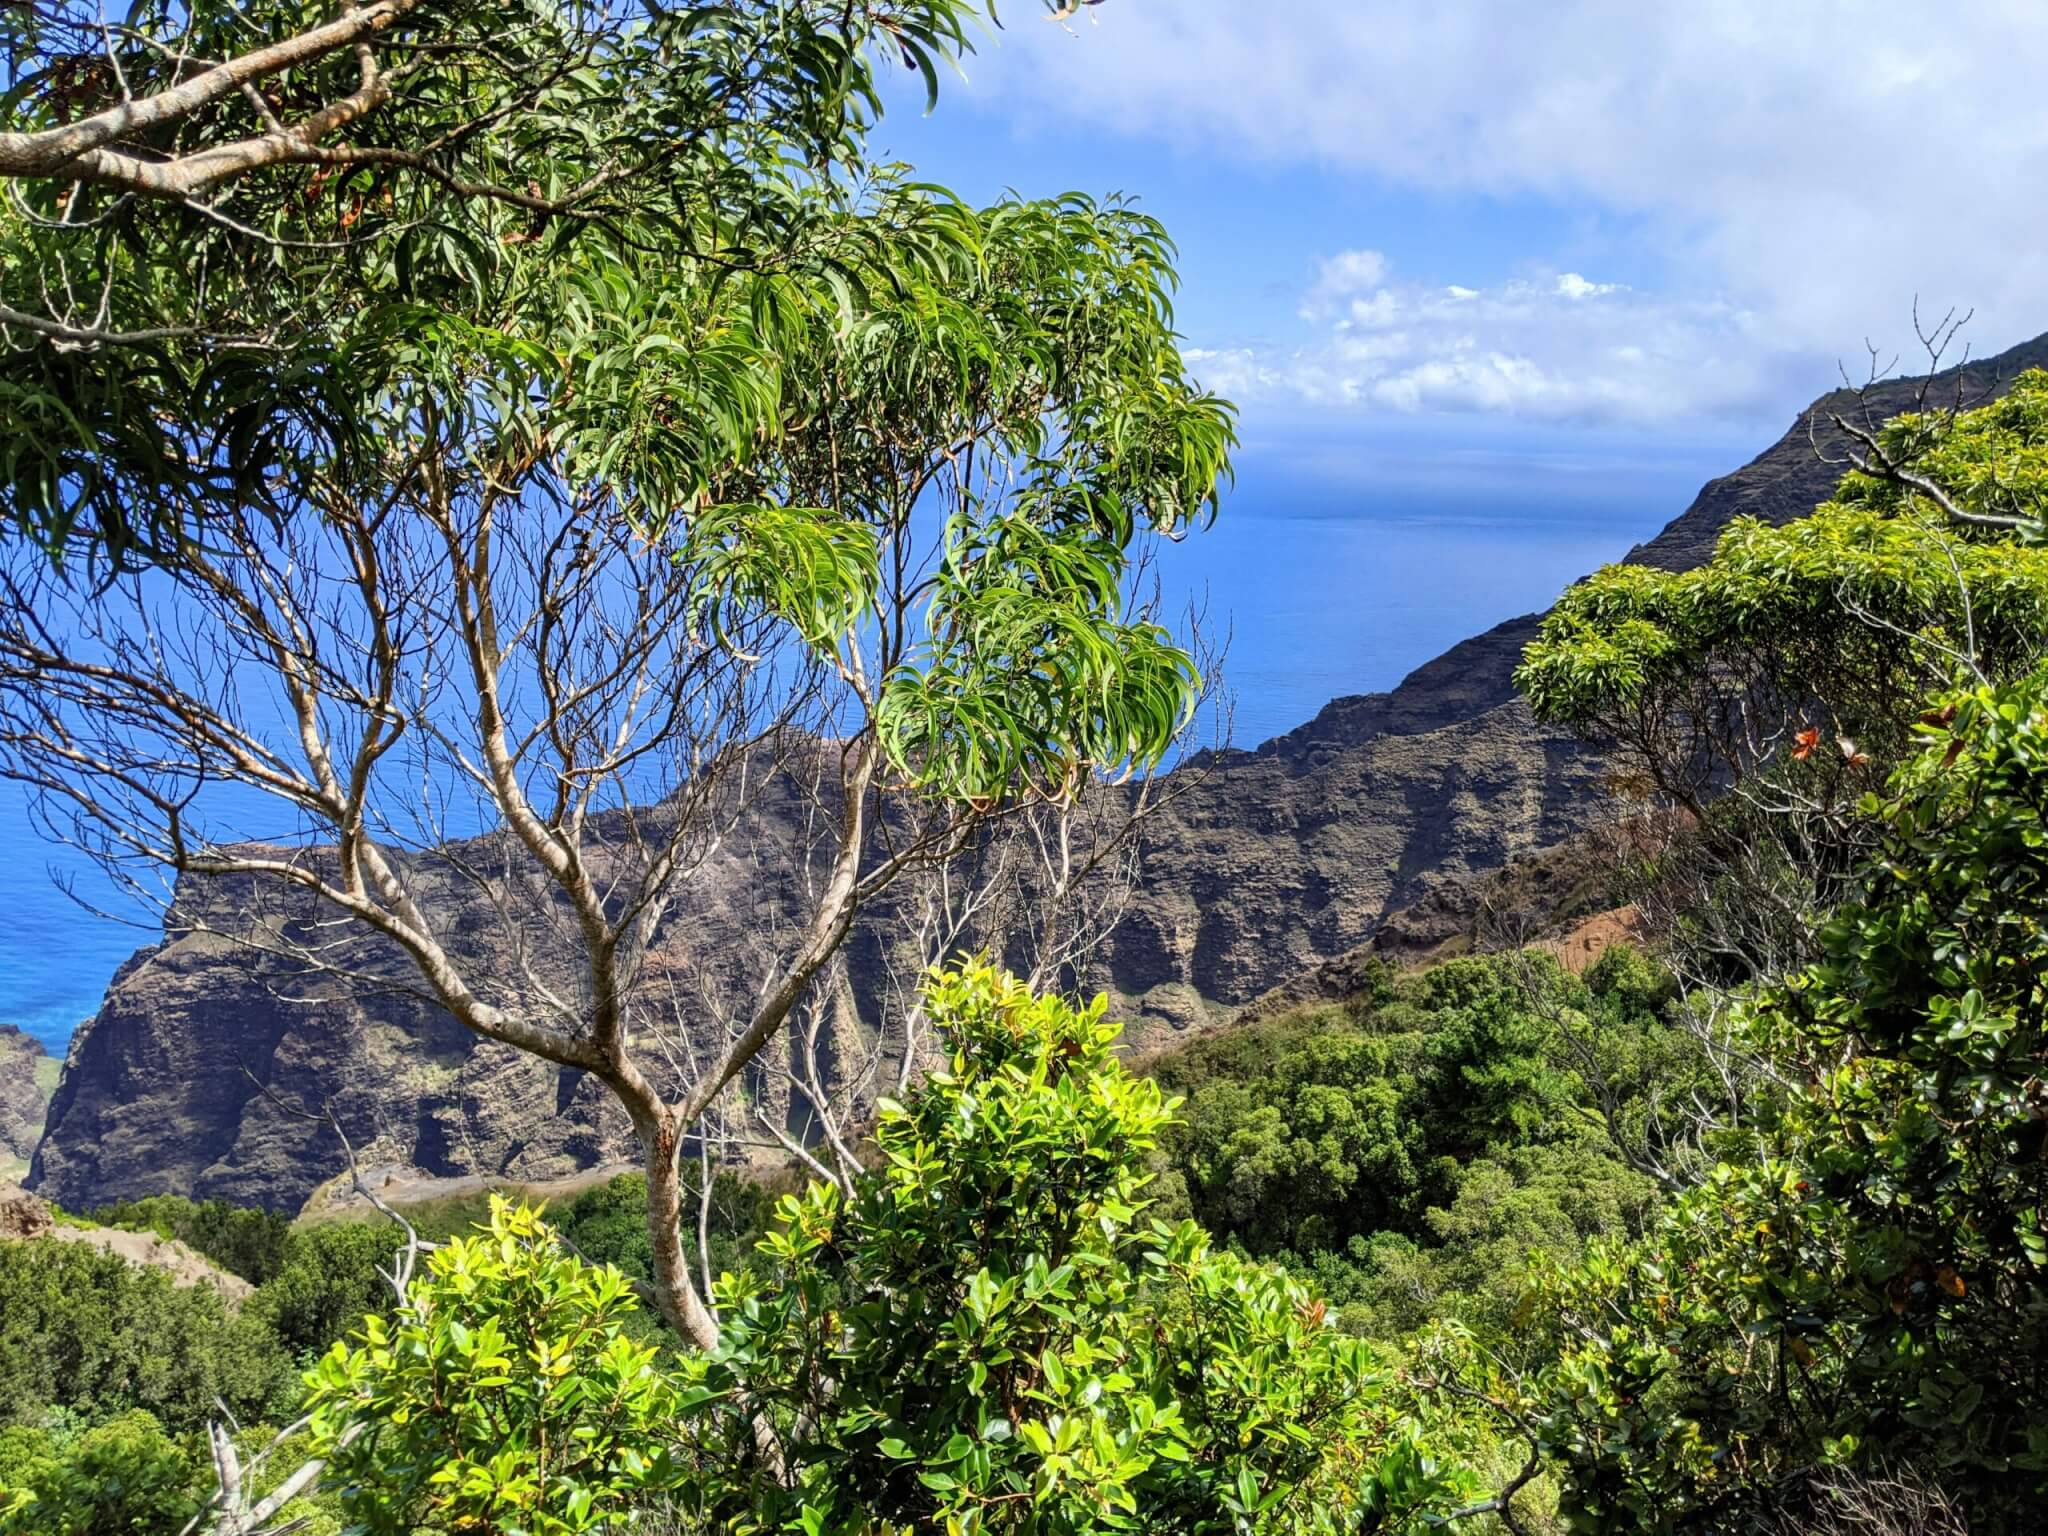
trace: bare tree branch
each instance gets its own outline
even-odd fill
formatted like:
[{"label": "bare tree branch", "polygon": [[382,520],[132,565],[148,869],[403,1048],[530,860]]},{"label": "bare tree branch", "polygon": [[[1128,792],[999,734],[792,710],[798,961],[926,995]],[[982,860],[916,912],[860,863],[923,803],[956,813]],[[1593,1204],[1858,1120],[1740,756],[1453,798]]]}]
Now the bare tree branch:
[{"label": "bare tree branch", "polygon": [[[238,174],[285,159],[382,104],[390,94],[366,45],[417,7],[419,0],[377,0],[300,34],[255,49],[141,99],[126,97],[118,104],[76,122],[30,132],[0,132],[0,177],[57,179],[108,184],[146,196],[182,200]],[[357,50],[363,81],[357,92],[328,104],[287,130],[164,160],[149,160],[108,146],[171,125],[245,86],[344,50]]]}]

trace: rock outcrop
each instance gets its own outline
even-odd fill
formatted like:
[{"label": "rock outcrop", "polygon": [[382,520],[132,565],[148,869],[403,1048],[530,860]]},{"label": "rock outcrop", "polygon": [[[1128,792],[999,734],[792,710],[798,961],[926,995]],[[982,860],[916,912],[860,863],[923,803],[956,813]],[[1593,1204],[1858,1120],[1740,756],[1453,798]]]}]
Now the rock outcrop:
[{"label": "rock outcrop", "polygon": [[[1307,724],[1256,749],[1208,755],[1180,771],[1194,779],[1147,828],[1138,897],[1099,955],[1096,982],[1111,991],[1141,1048],[1231,1017],[1267,994],[1323,995],[1373,952],[1425,952],[1455,935],[1490,877],[1556,863],[1532,859],[1615,819],[1599,753],[1535,722],[1512,688],[1512,670],[1539,620],[1524,616],[1456,646],[1386,693],[1335,700]],[[131,959],[73,1048],[31,1176],[32,1186],[69,1205],[164,1190],[294,1207],[340,1167],[330,1131],[287,1107],[315,1103],[333,1110],[378,1161],[430,1179],[554,1179],[610,1162],[629,1151],[626,1126],[598,1084],[469,1036],[430,1004],[400,993],[350,996],[333,986],[295,993],[244,948],[187,933]],[[1808,512],[1838,473],[1815,458],[1804,415],[1786,437],[1741,471],[1707,485],[1691,508],[1630,558],[1678,569],[1705,559],[1719,530],[1738,515],[1784,522]],[[761,868],[707,869],[698,898],[664,941],[663,964],[676,976],[713,970],[759,917]],[[891,919],[882,908],[849,945],[845,984],[855,1029],[878,995],[877,934]],[[2048,359],[2048,337],[1972,368],[1969,384],[1980,391]],[[1879,390],[1871,408],[1885,414],[1912,404],[1910,384]]]},{"label": "rock outcrop", "polygon": [[67,1242],[90,1247],[132,1263],[165,1271],[180,1289],[203,1284],[215,1287],[230,1306],[239,1306],[255,1289],[247,1281],[220,1268],[181,1241],[161,1237],[154,1233],[57,1222],[49,1206],[38,1198],[0,1180],[0,1241]]},{"label": "rock outcrop", "polygon": [[0,1182],[24,1172],[43,1131],[50,1083],[56,1065],[49,1060],[40,1041],[14,1026],[0,1024]]},{"label": "rock outcrop", "polygon": [[0,1181],[0,1240],[18,1240],[38,1238],[47,1235],[55,1225],[53,1214],[47,1204],[7,1182]]}]

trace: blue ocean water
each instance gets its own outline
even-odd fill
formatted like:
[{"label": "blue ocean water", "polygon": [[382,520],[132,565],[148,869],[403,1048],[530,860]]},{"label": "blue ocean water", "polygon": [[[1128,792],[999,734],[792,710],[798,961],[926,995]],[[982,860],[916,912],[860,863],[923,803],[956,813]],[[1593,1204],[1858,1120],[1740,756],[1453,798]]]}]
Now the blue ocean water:
[{"label": "blue ocean water", "polygon": [[[1623,554],[1686,507],[1703,479],[1746,458],[1749,439],[1709,438],[1671,448],[1635,441],[1533,439],[1477,452],[1410,434],[1363,443],[1328,436],[1248,438],[1236,487],[1215,527],[1161,552],[1158,568],[1168,602],[1205,604],[1210,629],[1231,631],[1223,677],[1235,698],[1233,743],[1249,747],[1304,722],[1332,697],[1384,689],[1455,642],[1513,616],[1541,609],[1570,581]],[[150,912],[122,896],[79,857],[40,838],[19,789],[0,782],[0,1022],[19,1023],[61,1056],[75,1027],[94,1012],[116,967],[153,936]]]}]

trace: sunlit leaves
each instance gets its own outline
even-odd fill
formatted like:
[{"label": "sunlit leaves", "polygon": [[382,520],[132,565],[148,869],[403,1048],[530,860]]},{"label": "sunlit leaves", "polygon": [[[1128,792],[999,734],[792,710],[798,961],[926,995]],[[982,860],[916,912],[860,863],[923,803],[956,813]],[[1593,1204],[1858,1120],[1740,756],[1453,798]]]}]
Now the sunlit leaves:
[{"label": "sunlit leaves", "polygon": [[781,617],[807,646],[831,653],[842,636],[873,611],[878,571],[874,532],[866,526],[838,519],[823,510],[764,505],[749,507],[718,507],[688,521],[676,559],[691,565],[697,577],[697,610],[722,637],[736,621],[760,610]]},{"label": "sunlit leaves", "polygon": [[895,760],[962,797],[997,797],[1016,784],[1051,795],[1071,791],[1074,775],[1091,767],[1156,763],[1186,719],[1200,682],[1191,661],[1156,624],[1120,621],[1121,550],[1085,532],[1052,535],[1021,519],[1002,518],[982,528],[955,530],[929,611],[930,640],[922,655],[890,675],[882,720],[884,741]]},{"label": "sunlit leaves", "polygon": [[[1516,680],[1542,719],[1594,727],[1694,694],[1696,681],[1719,668],[1731,693],[1755,675],[1789,695],[1816,694],[1847,711],[1859,701],[1834,697],[1857,679],[1872,696],[1915,697],[1912,680],[1945,670],[1944,656],[1967,652],[1993,672],[2025,666],[2048,633],[2048,551],[1957,529],[1918,496],[1853,472],[1813,515],[1780,527],[1738,518],[1723,534],[1711,563],[1678,574],[1641,566],[1609,566],[1565,593],[1525,658]],[[1986,512],[2038,506],[2048,473],[2048,374],[2033,372],[1997,403],[1950,418],[1904,417],[1886,429],[1892,445],[1969,506]]]},{"label": "sunlit leaves", "polygon": [[77,1433],[53,1434],[44,1428],[0,1428],[0,1536],[91,1536],[110,1530],[136,1531],[181,1530],[200,1518],[198,1465],[190,1444],[167,1434],[154,1415],[135,1408]]},{"label": "sunlit leaves", "polygon": [[[1367,1345],[1328,1329],[1321,1303],[1285,1273],[1216,1251],[1199,1228],[1145,1222],[1145,1160],[1172,1108],[1155,1084],[1122,1070],[1101,1001],[1085,1008],[1038,997],[989,966],[934,975],[925,1002],[949,1049],[945,1063],[900,1103],[884,1101],[875,1133],[876,1167],[851,1193],[823,1183],[783,1200],[779,1229],[762,1244],[767,1274],[727,1279],[720,1298],[732,1327],[716,1357],[692,1363],[710,1429],[724,1423],[727,1442],[702,1448],[706,1516],[799,1531],[920,1530],[1071,1536],[1113,1531],[1316,1533],[1399,1528],[1433,1497],[1448,1508],[1465,1489],[1411,1448],[1391,1378]],[[792,1474],[785,1487],[746,1476],[749,1425],[722,1405],[743,1402],[767,1409],[786,1431]]]},{"label": "sunlit leaves", "polygon": [[[392,94],[300,158],[227,180],[186,201],[139,197],[58,175],[20,183],[0,209],[0,303],[68,331],[0,324],[0,400],[11,428],[0,472],[1,509],[16,534],[116,562],[174,558],[180,537],[252,496],[293,512],[312,468],[331,472],[349,443],[383,435],[384,368],[358,346],[347,369],[335,366],[358,314],[388,305],[416,305],[546,341],[564,311],[551,289],[593,265],[662,287],[670,254],[687,253],[707,281],[812,268],[819,191],[858,177],[864,134],[881,110],[876,71],[911,66],[935,85],[992,13],[978,0],[892,0],[850,8],[831,0],[748,0],[678,9],[461,3],[409,6],[376,35],[373,53]],[[197,60],[226,59],[333,19],[295,2],[137,6],[110,32],[97,6],[52,1],[0,10],[11,64],[5,128],[34,132],[170,86]],[[362,62],[344,48],[225,95],[122,150],[156,160],[250,140],[358,89]],[[711,416],[700,430],[726,447],[757,441],[759,373],[773,374],[770,342],[719,362],[718,337],[680,332],[706,359],[676,368],[675,410]],[[654,443],[632,477],[656,490],[689,492],[709,470]]]},{"label": "sunlit leaves", "polygon": [[[2048,533],[2048,375],[2035,369],[2017,379],[2011,392],[1986,405],[1967,410],[1941,409],[1904,414],[1885,425],[1879,440],[1889,458],[1910,465],[1945,489],[1965,511],[1978,515],[2018,520],[2022,542],[2039,545]],[[1845,489],[1877,506],[1920,500],[1917,493],[1862,476],[1853,476]]]},{"label": "sunlit leaves", "polygon": [[864,288],[887,293],[842,326],[819,363],[850,403],[815,426],[830,455],[828,484],[886,526],[901,527],[913,509],[866,491],[878,482],[871,455],[928,454],[930,480],[955,502],[935,571],[923,588],[922,637],[889,665],[882,695],[881,736],[899,770],[919,782],[974,800],[1020,791],[1063,794],[1088,770],[1156,762],[1186,718],[1201,683],[1190,662],[1154,623],[1125,616],[1124,591],[1136,542],[1148,530],[1174,535],[1212,509],[1235,437],[1229,408],[1189,385],[1170,325],[1171,249],[1156,223],[1124,207],[1071,198],[1047,204],[1005,203],[977,215],[928,195],[915,204],[886,203],[877,217],[900,219],[923,267],[872,274]]},{"label": "sunlit leaves", "polygon": [[1242,1531],[1294,1536],[1415,1529],[1425,1508],[1449,1508],[1473,1495],[1470,1476],[1428,1454],[1394,1376],[1370,1346],[1332,1329],[1320,1300],[1284,1272],[1217,1251],[1198,1227],[1146,1221],[1147,1157],[1174,1107],[1155,1083],[1124,1071],[1104,1007],[1036,997],[1014,979],[979,963],[930,977],[925,1003],[949,1054],[925,1082],[880,1107],[872,1170],[848,1188],[822,1182],[783,1199],[756,1266],[717,1288],[726,1334],[716,1352],[668,1356],[630,1342],[628,1283],[564,1254],[535,1212],[494,1201],[489,1227],[434,1252],[405,1309],[330,1351],[308,1375],[315,1430],[347,1514],[365,1532],[489,1529],[552,1535],[623,1527],[657,1506],[693,1529],[825,1532],[949,1531],[1034,1536]]},{"label": "sunlit leaves", "polygon": [[616,1269],[590,1267],[560,1250],[538,1211],[494,1197],[489,1227],[451,1241],[430,1255],[404,1310],[391,1318],[369,1317],[359,1337],[334,1346],[306,1376],[315,1440],[354,1528],[394,1536],[420,1529],[512,1529],[548,1536],[610,1528],[658,1499],[679,1477],[671,1450],[681,1436],[682,1396],[672,1376],[657,1367],[656,1347],[633,1342],[625,1323],[636,1307],[630,1284]]},{"label": "sunlit leaves", "polygon": [[[378,46],[416,64],[409,88],[352,130],[351,146],[393,154],[274,170],[223,189],[235,227],[160,205],[126,207],[90,237],[13,222],[0,232],[0,267],[11,293],[59,260],[104,274],[115,327],[144,312],[206,329],[133,348],[63,352],[17,332],[0,383],[17,422],[0,463],[19,525],[47,543],[125,559],[171,556],[185,532],[252,503],[281,518],[337,497],[378,500],[434,467],[455,498],[545,494],[620,518],[702,577],[699,614],[714,639],[766,616],[819,657],[879,642],[861,702],[902,780],[973,803],[1071,791],[1088,773],[1157,763],[1201,687],[1191,662],[1125,592],[1141,539],[1178,536],[1212,516],[1235,436],[1231,410],[1189,380],[1172,329],[1175,251],[1159,223],[1121,202],[1009,200],[982,210],[861,160],[865,133],[881,108],[874,70],[908,66],[931,80],[973,42],[970,0],[901,0],[856,11],[808,0],[695,7],[628,22],[602,12],[431,7],[391,31]],[[255,108],[235,96],[185,126],[195,141],[248,131]],[[227,19],[204,9],[144,19],[232,52]],[[288,7],[232,22],[287,33],[304,19]],[[445,141],[437,167],[467,192],[398,154]],[[296,83],[313,97],[340,83],[333,60]],[[147,87],[160,64],[142,59],[132,78]],[[29,114],[55,110],[31,89]]]}]

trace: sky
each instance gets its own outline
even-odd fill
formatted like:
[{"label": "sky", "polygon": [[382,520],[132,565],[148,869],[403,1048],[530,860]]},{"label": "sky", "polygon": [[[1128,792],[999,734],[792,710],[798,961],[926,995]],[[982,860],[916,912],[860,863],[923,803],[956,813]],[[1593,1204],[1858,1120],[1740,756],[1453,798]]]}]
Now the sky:
[{"label": "sky", "polygon": [[1867,371],[1866,343],[1913,360],[1913,315],[1975,310],[1966,335],[1981,355],[2048,329],[2048,113],[2030,109],[2048,75],[2048,9],[2035,0],[1721,0],[1686,6],[1626,0],[1265,0],[1105,0],[1056,25],[1028,0],[1005,0],[1004,21],[928,118],[903,110],[886,120],[882,144],[967,196],[1068,189],[1136,192],[1183,247],[1182,327],[1204,381],[1242,403],[1254,428],[1316,429],[1330,443],[1406,434],[1425,423],[1460,422],[1464,445],[1583,441],[1597,454],[1600,428],[1654,432],[1659,441],[1772,437],[1845,366]]}]

